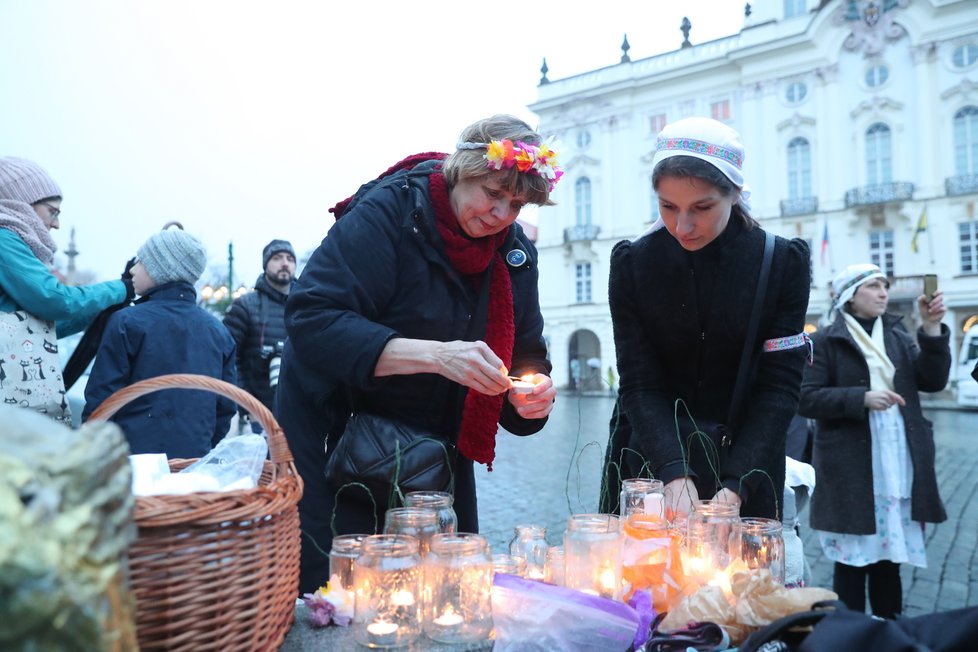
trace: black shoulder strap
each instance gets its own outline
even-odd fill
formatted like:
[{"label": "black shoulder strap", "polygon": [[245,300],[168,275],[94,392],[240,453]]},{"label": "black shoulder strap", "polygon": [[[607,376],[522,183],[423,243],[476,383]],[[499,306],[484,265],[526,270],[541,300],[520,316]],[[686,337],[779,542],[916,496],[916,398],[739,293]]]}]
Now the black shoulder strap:
[{"label": "black shoulder strap", "polygon": [[[761,313],[767,289],[775,244],[775,236],[767,231],[765,241],[764,252],[753,306],[736,379],[728,418],[729,432],[736,432],[739,424],[739,420],[757,332]],[[728,439],[728,444],[733,442]]]}]

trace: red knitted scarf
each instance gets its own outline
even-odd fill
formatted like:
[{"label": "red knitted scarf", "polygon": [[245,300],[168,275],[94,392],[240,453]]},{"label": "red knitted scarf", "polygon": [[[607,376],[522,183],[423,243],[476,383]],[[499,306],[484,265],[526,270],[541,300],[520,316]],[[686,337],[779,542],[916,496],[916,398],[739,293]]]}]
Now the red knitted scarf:
[{"label": "red knitted scarf", "polygon": [[[490,281],[485,342],[503,362],[508,370],[511,365],[515,334],[513,301],[510,277],[498,249],[505,242],[507,231],[489,237],[473,239],[465,235],[451,206],[446,181],[440,171],[430,174],[430,197],[435,213],[437,228],[445,244],[445,254],[455,270],[469,279],[477,288],[491,261],[497,261]],[[470,460],[486,464],[491,472],[495,453],[495,437],[505,394],[488,396],[470,389],[466,394],[458,440],[458,450]],[[434,152],[411,155],[391,167],[378,177],[383,178],[401,169],[409,169],[426,160],[447,158],[445,154]],[[337,220],[341,218],[354,197],[348,197],[329,210]]]},{"label": "red knitted scarf", "polygon": [[[454,268],[477,284],[493,260],[496,266],[490,277],[488,309],[485,342],[503,362],[507,369],[511,366],[515,334],[512,290],[510,277],[498,248],[505,242],[507,230],[488,237],[473,239],[465,235],[451,206],[446,181],[439,171],[430,175],[430,197],[435,212],[437,228],[445,244],[445,253]],[[490,396],[469,389],[465,399],[458,441],[459,451],[473,461],[486,464],[491,472],[494,457],[495,439],[505,394]]]}]

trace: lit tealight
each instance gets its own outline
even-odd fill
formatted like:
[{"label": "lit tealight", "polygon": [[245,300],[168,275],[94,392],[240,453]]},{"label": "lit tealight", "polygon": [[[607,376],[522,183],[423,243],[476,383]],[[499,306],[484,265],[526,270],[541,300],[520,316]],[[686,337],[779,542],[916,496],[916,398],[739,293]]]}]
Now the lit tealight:
[{"label": "lit tealight", "polygon": [[397,624],[384,621],[380,621],[369,624],[367,627],[367,631],[374,636],[389,636],[393,634],[397,631],[399,626]]},{"label": "lit tealight", "polygon": [[528,393],[532,392],[535,385],[533,381],[534,378],[532,374],[527,374],[517,379],[511,376],[512,382],[512,386],[510,391],[514,393]]},{"label": "lit tealight", "polygon": [[404,590],[398,590],[391,595],[391,603],[395,606],[412,606],[415,602],[415,597],[411,592]]},{"label": "lit tealight", "polygon": [[433,622],[437,625],[445,627],[450,627],[460,625],[463,621],[463,617],[450,608],[437,618],[435,618]]}]

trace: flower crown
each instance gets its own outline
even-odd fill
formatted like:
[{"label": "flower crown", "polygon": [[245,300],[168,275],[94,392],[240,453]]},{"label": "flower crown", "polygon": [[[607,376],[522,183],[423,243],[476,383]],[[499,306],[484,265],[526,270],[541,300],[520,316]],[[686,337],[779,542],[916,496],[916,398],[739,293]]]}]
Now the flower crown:
[{"label": "flower crown", "polygon": [[548,191],[552,191],[563,174],[563,170],[557,165],[557,154],[548,143],[534,145],[519,141],[514,142],[508,139],[502,140],[493,140],[488,143],[479,143],[467,142],[458,144],[458,149],[487,149],[484,157],[487,161],[487,167],[494,170],[510,169],[515,166],[519,172],[535,174],[547,180],[549,185]]}]

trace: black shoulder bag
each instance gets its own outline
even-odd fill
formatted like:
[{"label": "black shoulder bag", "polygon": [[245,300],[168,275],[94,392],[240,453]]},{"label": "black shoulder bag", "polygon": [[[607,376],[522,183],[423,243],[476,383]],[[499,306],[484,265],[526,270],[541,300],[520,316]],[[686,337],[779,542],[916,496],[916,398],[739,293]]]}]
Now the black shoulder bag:
[{"label": "black shoulder bag", "polygon": [[[389,505],[395,491],[403,493],[420,490],[454,492],[454,463],[457,453],[455,444],[418,426],[400,422],[393,418],[363,411],[356,411],[349,419],[345,429],[327,462],[325,472],[327,483],[335,492],[346,485],[364,484],[370,491],[377,506]],[[483,277],[476,309],[467,336],[471,341],[483,338],[488,311],[490,277],[494,266],[492,262]],[[453,410],[460,413],[464,392],[460,390],[457,394],[459,401],[449,403]]]}]

